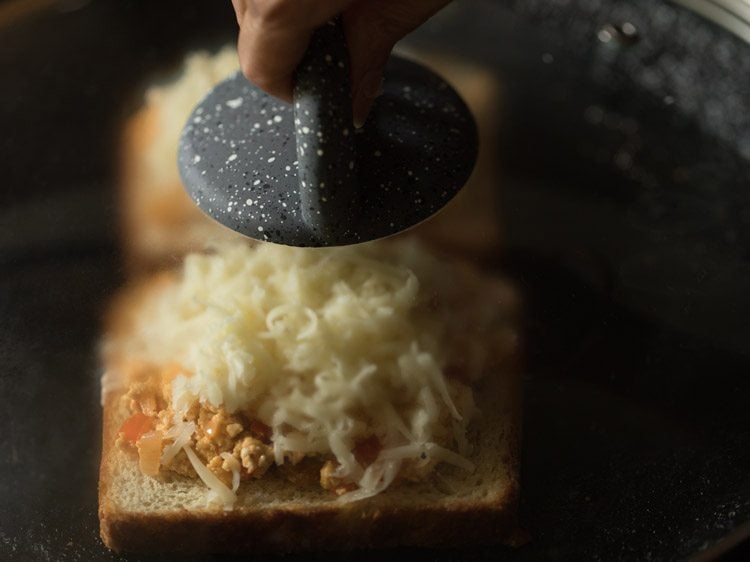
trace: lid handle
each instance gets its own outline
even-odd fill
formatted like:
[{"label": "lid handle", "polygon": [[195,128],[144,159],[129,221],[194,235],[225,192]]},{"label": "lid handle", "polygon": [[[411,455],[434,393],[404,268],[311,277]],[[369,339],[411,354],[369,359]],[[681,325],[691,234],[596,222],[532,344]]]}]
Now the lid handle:
[{"label": "lid handle", "polygon": [[357,163],[352,116],[352,105],[349,55],[340,16],[317,29],[313,34],[308,48],[295,73],[293,90],[295,135],[298,161],[298,173],[302,218],[314,237],[323,241],[334,238],[341,239],[355,222],[359,209],[358,202]]}]

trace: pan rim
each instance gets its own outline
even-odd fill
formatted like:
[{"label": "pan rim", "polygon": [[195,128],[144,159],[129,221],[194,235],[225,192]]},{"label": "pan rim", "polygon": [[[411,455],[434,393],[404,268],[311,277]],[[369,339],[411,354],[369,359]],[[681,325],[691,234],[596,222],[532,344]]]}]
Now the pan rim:
[{"label": "pan rim", "polygon": [[750,0],[669,0],[673,3],[677,4],[717,24],[721,27],[735,35],[750,45]]}]

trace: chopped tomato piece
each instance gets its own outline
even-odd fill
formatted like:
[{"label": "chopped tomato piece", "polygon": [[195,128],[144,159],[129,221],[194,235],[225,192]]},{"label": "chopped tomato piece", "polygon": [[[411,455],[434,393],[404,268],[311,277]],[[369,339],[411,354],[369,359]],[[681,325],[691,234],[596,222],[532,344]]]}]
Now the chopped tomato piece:
[{"label": "chopped tomato piece", "polygon": [[129,417],[121,426],[120,431],[126,440],[132,443],[136,443],[143,434],[153,429],[154,424],[153,419],[145,414],[139,412]]},{"label": "chopped tomato piece", "polygon": [[377,437],[373,435],[365,439],[358,442],[353,449],[353,453],[357,461],[362,467],[366,467],[372,464],[377,458],[382,449],[382,445]]}]

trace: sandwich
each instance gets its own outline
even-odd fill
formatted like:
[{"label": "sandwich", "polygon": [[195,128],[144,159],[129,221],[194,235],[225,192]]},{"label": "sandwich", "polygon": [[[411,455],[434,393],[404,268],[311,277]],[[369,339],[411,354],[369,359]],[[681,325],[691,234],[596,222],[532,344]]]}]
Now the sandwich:
[{"label": "sandwich", "polygon": [[231,552],[282,552],[416,546],[454,546],[512,541],[516,534],[516,508],[519,490],[520,401],[515,293],[507,282],[462,263],[439,257],[414,240],[396,240],[343,248],[303,249],[266,244],[224,243],[210,251],[187,254],[181,269],[161,272],[125,288],[110,310],[102,351],[106,371],[102,379],[103,443],[99,495],[101,534],[106,545],[116,551]]}]

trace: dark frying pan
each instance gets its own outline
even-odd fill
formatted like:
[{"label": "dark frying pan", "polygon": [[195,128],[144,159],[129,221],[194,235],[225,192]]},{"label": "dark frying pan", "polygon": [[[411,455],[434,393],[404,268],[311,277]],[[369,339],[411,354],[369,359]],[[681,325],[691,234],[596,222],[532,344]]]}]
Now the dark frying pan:
[{"label": "dark frying pan", "polygon": [[[505,228],[509,250],[496,264],[513,273],[525,295],[527,356],[522,518],[533,539],[519,550],[413,551],[366,555],[377,560],[405,554],[420,559],[532,560],[711,559],[740,544],[727,559],[747,557],[750,531],[750,45],[750,10],[742,0],[686,0],[680,3],[651,0],[526,0],[498,2],[475,0],[455,3],[406,42],[468,57],[495,70],[503,83],[498,159],[503,169],[498,216]],[[138,85],[197,45],[218,44],[235,32],[228,2],[36,2],[0,2],[0,449],[0,559],[87,560],[111,557],[97,537],[96,496],[99,426],[96,346],[101,310],[122,279],[114,223],[114,147],[120,120],[133,105]]]}]

